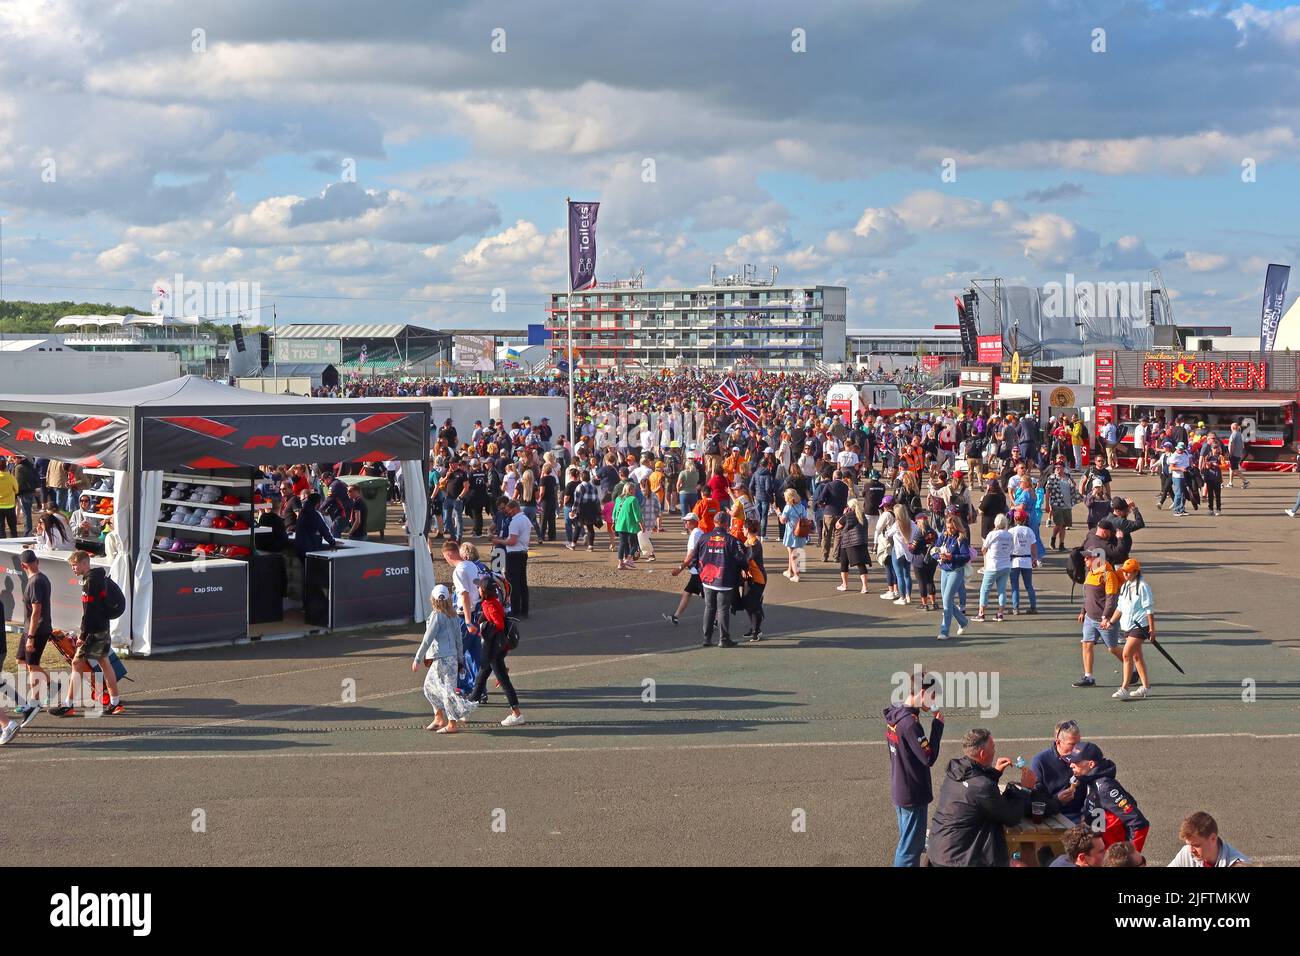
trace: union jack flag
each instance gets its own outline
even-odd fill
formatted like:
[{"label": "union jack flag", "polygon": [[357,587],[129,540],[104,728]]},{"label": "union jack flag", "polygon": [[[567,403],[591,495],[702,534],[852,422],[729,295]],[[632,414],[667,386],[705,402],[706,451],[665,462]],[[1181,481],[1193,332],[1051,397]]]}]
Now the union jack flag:
[{"label": "union jack flag", "polygon": [[710,393],[712,397],[726,404],[729,413],[742,417],[752,425],[757,425],[761,417],[755,408],[748,392],[742,392],[732,378],[727,378],[724,382]]}]

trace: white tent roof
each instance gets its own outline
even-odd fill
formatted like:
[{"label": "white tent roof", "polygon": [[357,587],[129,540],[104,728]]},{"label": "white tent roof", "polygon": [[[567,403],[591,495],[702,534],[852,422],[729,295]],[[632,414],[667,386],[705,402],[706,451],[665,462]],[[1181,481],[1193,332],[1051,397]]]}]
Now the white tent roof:
[{"label": "white tent roof", "polygon": [[71,315],[61,318],[55,323],[56,327],[80,327],[93,326],[99,328],[110,326],[169,326],[173,325],[198,326],[200,319],[193,316],[172,316],[155,314],[126,316],[117,314],[110,315]]}]

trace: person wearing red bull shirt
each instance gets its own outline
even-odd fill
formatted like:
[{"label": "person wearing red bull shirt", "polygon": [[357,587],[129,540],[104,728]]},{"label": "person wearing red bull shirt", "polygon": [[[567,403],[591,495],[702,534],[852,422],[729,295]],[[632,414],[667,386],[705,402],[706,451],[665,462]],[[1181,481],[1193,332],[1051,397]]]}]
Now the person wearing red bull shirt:
[{"label": "person wearing red bull shirt", "polygon": [[700,582],[704,590],[705,608],[703,623],[703,646],[713,646],[712,639],[716,623],[720,630],[720,646],[728,647],[738,646],[730,637],[730,612],[736,599],[742,573],[748,564],[749,553],[745,545],[725,528],[716,527],[705,540],[699,551]]},{"label": "person wearing red bull shirt", "polygon": [[918,867],[924,846],[929,804],[934,802],[930,767],[937,761],[944,728],[942,711],[935,711],[928,738],[919,719],[921,710],[929,711],[924,686],[913,685],[912,691],[901,704],[892,704],[883,710],[890,765],[891,795],[896,811],[899,834],[893,865],[897,867]]},{"label": "person wearing red bull shirt", "polygon": [[1116,769],[1114,762],[1106,758],[1096,743],[1084,742],[1076,746],[1067,757],[1071,770],[1084,794],[1081,820],[1101,834],[1106,847],[1127,840],[1140,852],[1149,833],[1149,823],[1138,807],[1134,797],[1115,779]]}]

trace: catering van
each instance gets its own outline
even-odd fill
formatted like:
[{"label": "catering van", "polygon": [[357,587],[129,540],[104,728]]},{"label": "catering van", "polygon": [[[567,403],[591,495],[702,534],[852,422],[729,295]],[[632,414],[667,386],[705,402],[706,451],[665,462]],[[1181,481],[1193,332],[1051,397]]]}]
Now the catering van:
[{"label": "catering van", "polygon": [[856,420],[858,412],[872,407],[886,414],[893,414],[903,408],[903,397],[897,386],[886,384],[840,382],[831,386],[826,397],[826,406],[841,416],[847,426]]}]

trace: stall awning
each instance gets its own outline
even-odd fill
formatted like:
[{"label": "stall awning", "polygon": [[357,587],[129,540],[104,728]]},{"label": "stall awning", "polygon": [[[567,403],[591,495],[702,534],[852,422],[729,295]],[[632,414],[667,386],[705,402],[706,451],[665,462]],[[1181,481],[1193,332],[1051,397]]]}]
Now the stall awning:
[{"label": "stall awning", "polygon": [[997,398],[1001,400],[1028,400],[1032,398],[1032,386],[1027,383],[1015,383],[999,382]]},{"label": "stall awning", "polygon": [[982,390],[978,387],[974,386],[958,386],[932,390],[925,393],[928,395],[940,397],[956,397]]},{"label": "stall awning", "polygon": [[138,426],[139,470],[214,469],[305,461],[422,461],[428,454],[428,407],[381,399],[318,399],[260,393],[187,376],[174,380],[116,392],[54,396],[0,395],[0,449],[31,456],[44,456],[120,469],[126,467],[128,434],[133,422]]},{"label": "stall awning", "polygon": [[1297,402],[1297,396],[1285,393],[1257,393],[1252,397],[1225,397],[1163,392],[1145,392],[1141,393],[1116,394],[1112,401],[1113,404],[1199,408],[1248,408],[1277,407]]}]

